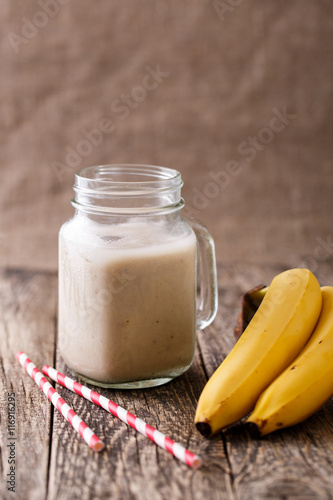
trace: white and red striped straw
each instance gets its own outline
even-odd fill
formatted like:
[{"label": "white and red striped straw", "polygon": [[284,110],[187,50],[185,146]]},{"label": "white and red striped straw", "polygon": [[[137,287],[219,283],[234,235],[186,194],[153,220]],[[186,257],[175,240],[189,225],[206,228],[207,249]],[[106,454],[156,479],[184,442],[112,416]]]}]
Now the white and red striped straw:
[{"label": "white and red striped straw", "polygon": [[99,452],[104,449],[105,445],[98,437],[67,404],[64,400],[55,390],[24,352],[19,352],[15,355],[18,361],[45,394],[51,402],[59,411],[64,417],[81,436],[92,450]]},{"label": "white and red striped straw", "polygon": [[50,366],[46,365],[42,367],[42,372],[61,385],[101,407],[133,428],[143,435],[148,438],[161,448],[169,452],[184,463],[197,470],[203,463],[199,457],[172,440],[123,408],[105,397],[59,372]]}]

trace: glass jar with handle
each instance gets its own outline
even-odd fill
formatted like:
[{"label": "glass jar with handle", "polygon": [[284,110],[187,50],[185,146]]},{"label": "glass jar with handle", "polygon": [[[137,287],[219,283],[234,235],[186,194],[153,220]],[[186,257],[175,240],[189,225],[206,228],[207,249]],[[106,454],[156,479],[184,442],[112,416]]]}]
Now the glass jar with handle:
[{"label": "glass jar with handle", "polygon": [[[84,168],[76,173],[73,204],[76,214],[62,226],[59,235],[59,344],[61,353],[67,365],[88,382],[104,387],[125,388],[139,388],[156,386],[167,382],[185,372],[191,365],[195,350],[196,328],[203,329],[212,322],[217,312],[217,291],[214,243],[206,228],[198,222],[185,220],[180,212],[184,204],[181,194],[182,181],[180,173],[173,169],[146,165],[106,165]],[[200,258],[200,296],[197,300],[197,262]]]}]

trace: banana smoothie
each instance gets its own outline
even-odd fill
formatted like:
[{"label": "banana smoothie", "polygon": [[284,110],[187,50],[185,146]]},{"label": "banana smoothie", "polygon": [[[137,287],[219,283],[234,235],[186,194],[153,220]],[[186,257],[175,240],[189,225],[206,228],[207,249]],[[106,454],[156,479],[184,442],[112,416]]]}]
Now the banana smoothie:
[{"label": "banana smoothie", "polygon": [[[82,239],[80,229],[74,232],[70,224],[62,228],[59,238],[59,339],[62,356],[70,368],[94,383],[109,385],[143,380],[174,377],[182,373],[190,366],[194,356],[196,325],[196,238],[193,232],[174,238],[156,238],[156,224],[152,231],[149,224],[134,223],[115,226],[112,234],[108,233],[102,246],[100,235],[95,243],[93,236],[87,241]],[[133,240],[133,234],[140,234],[138,241]],[[107,246],[111,238],[112,250]]]}]

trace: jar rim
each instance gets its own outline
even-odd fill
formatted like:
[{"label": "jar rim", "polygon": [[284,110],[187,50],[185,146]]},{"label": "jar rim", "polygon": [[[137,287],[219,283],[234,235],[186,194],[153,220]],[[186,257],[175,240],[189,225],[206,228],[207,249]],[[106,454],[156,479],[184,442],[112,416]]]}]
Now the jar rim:
[{"label": "jar rim", "polygon": [[94,190],[102,190],[106,193],[108,186],[114,195],[117,191],[135,190],[139,192],[142,188],[145,192],[150,189],[154,190],[169,189],[173,187],[181,188],[183,184],[180,173],[176,170],[171,168],[145,164],[104,164],[106,165],[89,166],[78,170],[75,175],[75,183],[74,188]]},{"label": "jar rim", "polygon": [[140,212],[166,208],[173,210],[182,205],[181,190],[183,183],[180,173],[175,169],[153,165],[141,164],[110,164],[86,167],[77,171],[75,175],[75,183],[73,189],[76,197],[71,201],[76,206],[91,211],[121,212],[140,208]]}]

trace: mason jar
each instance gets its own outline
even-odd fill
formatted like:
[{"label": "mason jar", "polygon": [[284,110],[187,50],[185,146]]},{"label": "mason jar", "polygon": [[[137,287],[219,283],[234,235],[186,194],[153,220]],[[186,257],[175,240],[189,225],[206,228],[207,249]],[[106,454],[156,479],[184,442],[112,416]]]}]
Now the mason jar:
[{"label": "mason jar", "polygon": [[[185,203],[181,196],[182,180],[179,172],[169,168],[145,165],[107,165],[83,168],[76,173],[72,204],[76,214],[62,226],[59,235],[59,344],[61,355],[68,366],[87,382],[103,387],[124,388],[139,388],[156,386],[165,383],[182,374],[191,366],[195,352],[196,330],[204,328],[213,321],[217,310],[217,291],[214,243],[206,228],[197,221],[185,220],[180,213]],[[200,260],[200,292],[197,298],[197,264]]]}]

